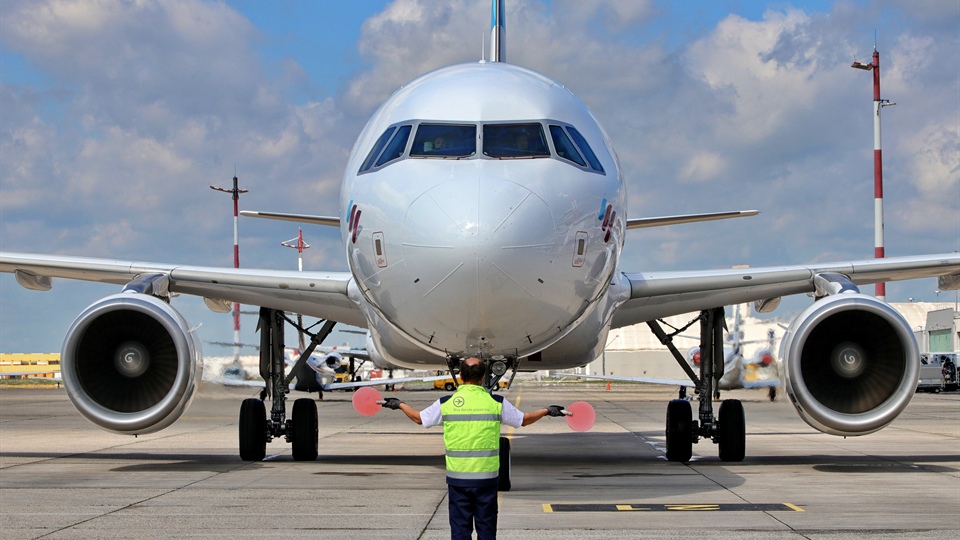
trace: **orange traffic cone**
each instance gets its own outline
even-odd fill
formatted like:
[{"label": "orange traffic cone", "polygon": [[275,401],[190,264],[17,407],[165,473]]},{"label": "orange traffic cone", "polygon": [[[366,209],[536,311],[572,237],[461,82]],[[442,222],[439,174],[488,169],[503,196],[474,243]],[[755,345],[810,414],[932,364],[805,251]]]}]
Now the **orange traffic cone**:
[{"label": "orange traffic cone", "polygon": [[609,390],[611,389],[611,385],[609,379],[606,383],[606,390],[610,391]]}]

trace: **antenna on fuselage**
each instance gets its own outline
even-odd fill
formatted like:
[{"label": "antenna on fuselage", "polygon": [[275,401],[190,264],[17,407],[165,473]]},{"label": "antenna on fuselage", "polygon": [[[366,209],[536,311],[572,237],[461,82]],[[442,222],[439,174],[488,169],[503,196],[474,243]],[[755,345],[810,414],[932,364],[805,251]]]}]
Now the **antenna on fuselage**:
[{"label": "antenna on fuselage", "polygon": [[506,62],[505,45],[505,15],[504,0],[492,0],[491,29],[490,62]]}]

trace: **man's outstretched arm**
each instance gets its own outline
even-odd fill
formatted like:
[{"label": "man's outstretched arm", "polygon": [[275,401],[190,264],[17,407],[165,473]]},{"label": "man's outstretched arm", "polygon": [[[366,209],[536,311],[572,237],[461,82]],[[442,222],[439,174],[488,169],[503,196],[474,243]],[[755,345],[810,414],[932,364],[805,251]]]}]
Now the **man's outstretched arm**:
[{"label": "man's outstretched arm", "polygon": [[541,419],[546,416],[563,416],[563,406],[552,405],[546,408],[524,413],[522,426],[527,426]]},{"label": "man's outstretched arm", "polygon": [[420,411],[406,404],[401,402],[399,408],[407,417],[418,425],[422,425],[422,420],[421,416]]},{"label": "man's outstretched arm", "polygon": [[388,408],[394,410],[401,410],[409,419],[421,426],[423,423],[420,411],[409,406],[397,398],[389,397],[384,400],[382,404],[382,408]]}]

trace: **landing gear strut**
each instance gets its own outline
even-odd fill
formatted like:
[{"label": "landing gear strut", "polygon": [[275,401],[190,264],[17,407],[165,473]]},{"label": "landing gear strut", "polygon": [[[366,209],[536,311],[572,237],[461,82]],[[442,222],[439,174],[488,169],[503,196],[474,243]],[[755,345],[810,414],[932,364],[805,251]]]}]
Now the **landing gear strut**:
[{"label": "landing gear strut", "polygon": [[[286,418],[286,399],[292,379],[305,367],[305,363],[315,348],[332,330],[335,323],[331,321],[326,322],[320,332],[311,336],[311,342],[291,369],[289,375],[285,374],[284,347],[284,315],[282,311],[261,307],[259,327],[261,333],[260,354],[260,373],[266,384],[259,399],[253,398],[244,400],[241,406],[239,421],[239,446],[241,459],[245,461],[259,461],[264,459],[266,452],[266,443],[282,435],[292,446],[293,458],[298,461],[314,461],[318,454],[318,415],[315,402],[308,397],[295,400],[290,420]],[[269,418],[266,417],[265,399],[271,397],[272,404]],[[303,377],[297,377],[299,386]]]},{"label": "landing gear strut", "polygon": [[[501,355],[497,355],[489,358],[485,358],[488,368],[483,384],[486,389],[491,392],[499,388],[499,383],[508,370],[512,373],[507,384],[508,389],[515,377],[519,364],[519,359],[515,357],[510,357]],[[446,356],[448,371],[454,382],[453,384],[458,384],[459,379],[460,363],[464,358],[453,356]],[[444,388],[449,391],[456,388]]]},{"label": "landing gear strut", "polygon": [[672,343],[672,337],[685,329],[678,330],[672,334],[666,334],[657,321],[650,321],[648,325],[661,342],[668,348],[694,384],[695,393],[699,395],[698,421],[694,421],[690,402],[683,399],[672,400],[668,405],[666,417],[666,454],[669,461],[688,462],[692,456],[692,444],[699,442],[700,438],[710,439],[719,445],[719,458],[724,461],[743,461],[745,454],[745,421],[742,403],[737,400],[726,400],[721,403],[718,417],[714,417],[713,406],[714,400],[718,400],[720,395],[716,387],[724,372],[723,343],[723,332],[725,328],[725,321],[723,307],[702,311],[698,318],[700,325],[700,345],[701,359],[699,377],[689,366],[684,358]]}]

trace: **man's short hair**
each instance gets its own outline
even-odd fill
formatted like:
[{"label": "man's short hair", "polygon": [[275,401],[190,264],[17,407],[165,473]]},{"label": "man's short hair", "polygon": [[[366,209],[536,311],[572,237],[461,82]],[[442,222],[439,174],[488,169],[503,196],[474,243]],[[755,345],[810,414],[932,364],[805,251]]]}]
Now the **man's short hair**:
[{"label": "man's short hair", "polygon": [[[460,376],[463,382],[475,384],[481,384],[487,372],[487,366],[485,362],[475,357],[466,358],[461,364],[460,371]],[[470,360],[478,360],[478,362],[470,362]]]}]

